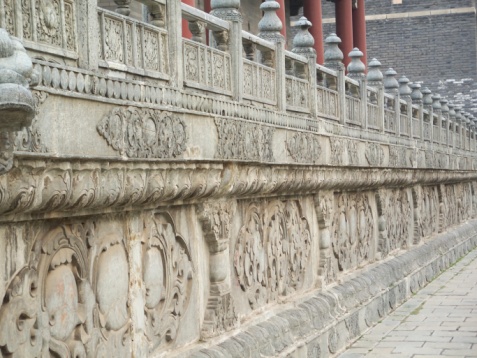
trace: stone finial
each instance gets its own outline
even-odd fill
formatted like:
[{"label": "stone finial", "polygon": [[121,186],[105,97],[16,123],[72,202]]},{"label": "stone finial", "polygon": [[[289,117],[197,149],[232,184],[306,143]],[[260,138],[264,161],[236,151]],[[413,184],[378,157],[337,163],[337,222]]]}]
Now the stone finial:
[{"label": "stone finial", "polygon": [[423,105],[426,107],[431,107],[433,102],[432,99],[432,92],[428,87],[424,87],[421,91],[423,95]]},{"label": "stone finial", "polygon": [[441,98],[442,97],[438,94],[433,94],[431,98],[432,98],[432,107],[434,111],[441,111],[442,107],[440,102]]},{"label": "stone finial", "polygon": [[369,62],[368,66],[368,70],[367,79],[368,84],[372,86],[378,86],[382,85],[384,76],[380,69],[381,69],[381,63],[375,58],[374,58]]},{"label": "stone finial", "polygon": [[325,40],[324,65],[329,68],[338,70],[344,68],[342,61],[344,58],[343,54],[339,47],[341,40],[335,33],[331,33]]},{"label": "stone finial", "polygon": [[397,94],[398,92],[399,84],[395,77],[396,77],[397,73],[394,69],[390,68],[385,72],[384,77],[384,84],[385,92],[388,93],[393,94]]},{"label": "stone finial", "polygon": [[351,60],[347,67],[348,75],[348,77],[355,79],[364,79],[365,77],[365,72],[366,68],[365,64],[361,61],[361,59],[364,55],[362,51],[355,47],[348,55],[351,59]]},{"label": "stone finial", "polygon": [[240,0],[211,0],[211,13],[212,15],[227,21],[242,21],[240,10],[239,11],[240,5]]},{"label": "stone finial", "polygon": [[448,105],[449,111],[449,117],[451,120],[455,120],[456,114],[455,109],[455,105],[453,103],[449,103]]},{"label": "stone finial", "polygon": [[408,86],[412,89],[411,96],[410,94],[411,98],[413,104],[422,104],[423,96],[423,95],[420,89],[421,87],[422,86],[418,83],[412,83]]},{"label": "stone finial", "polygon": [[409,86],[409,79],[405,76],[404,75],[400,77],[398,81],[399,83],[399,93],[401,98],[406,100],[410,100],[411,98],[412,89]]},{"label": "stone finial", "polygon": [[30,125],[35,113],[35,106],[33,97],[29,89],[29,86],[33,79],[33,65],[23,46],[19,40],[9,35],[4,29],[0,28],[0,174],[4,173],[12,167],[13,161],[13,144],[15,132],[20,130],[24,127]]},{"label": "stone finial", "polygon": [[441,110],[443,114],[449,113],[450,109],[449,110],[448,100],[444,98],[443,97],[440,101],[441,106]]},{"label": "stone finial", "polygon": [[264,12],[264,14],[258,25],[259,31],[259,37],[261,38],[275,43],[284,41],[284,37],[280,33],[283,27],[283,25],[276,12],[280,7],[279,3],[274,0],[266,0],[260,5],[260,9]]},{"label": "stone finial", "polygon": [[315,42],[313,36],[309,32],[309,28],[313,25],[307,18],[303,16],[295,23],[295,27],[298,27],[299,29],[293,40],[293,47],[292,52],[308,57],[316,56],[316,51],[313,46]]}]

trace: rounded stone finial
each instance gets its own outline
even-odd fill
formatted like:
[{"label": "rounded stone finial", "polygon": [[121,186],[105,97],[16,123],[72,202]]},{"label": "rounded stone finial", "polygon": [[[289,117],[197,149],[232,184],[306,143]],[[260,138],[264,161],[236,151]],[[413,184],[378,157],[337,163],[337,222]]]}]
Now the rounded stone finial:
[{"label": "rounded stone finial", "polygon": [[351,59],[351,60],[347,67],[348,75],[348,77],[356,79],[362,79],[366,76],[364,75],[366,68],[365,64],[361,61],[361,59],[364,55],[362,51],[355,47],[348,55]]},{"label": "rounded stone finial", "polygon": [[239,9],[240,7],[240,0],[211,0],[211,14],[216,17],[220,18],[227,21],[242,21],[242,17]]},{"label": "rounded stone finial", "polygon": [[447,99],[443,98],[442,97],[440,101],[441,105],[441,109],[442,113],[449,113],[449,108],[448,103],[449,101]]},{"label": "rounded stone finial", "polygon": [[431,96],[432,100],[432,107],[434,111],[440,111],[442,108],[440,101],[441,100],[441,96],[439,94],[435,94]]},{"label": "rounded stone finial", "polygon": [[258,25],[259,31],[259,37],[272,42],[280,42],[284,41],[284,39],[280,32],[283,27],[283,25],[276,12],[280,7],[279,3],[274,0],[266,0],[260,5],[260,9],[264,12],[264,14]]},{"label": "rounded stone finial", "polygon": [[412,89],[409,86],[409,79],[404,75],[400,77],[398,81],[399,85],[399,93],[401,98],[406,100],[410,100],[411,98]]},{"label": "rounded stone finial", "polygon": [[455,109],[455,105],[453,103],[449,102],[448,104],[449,112],[449,118],[451,119],[455,119],[456,114]]},{"label": "rounded stone finial", "polygon": [[423,105],[427,107],[432,106],[433,101],[432,100],[432,92],[428,87],[424,87],[421,91],[423,95]]},{"label": "rounded stone finial", "polygon": [[316,55],[316,50],[315,52],[314,45],[315,41],[313,37],[309,32],[309,28],[313,25],[310,21],[308,21],[306,17],[302,16],[295,24],[295,27],[298,27],[299,29],[293,40],[293,47],[292,52],[306,56],[312,56]]},{"label": "rounded stone finial", "polygon": [[462,119],[462,114],[461,112],[462,110],[460,106],[456,106],[455,109],[456,117],[455,115],[456,123],[461,123]]},{"label": "rounded stone finial", "polygon": [[381,63],[375,58],[374,58],[369,62],[368,66],[368,70],[367,79],[369,85],[374,86],[378,86],[382,84],[384,76],[380,69],[381,69]]},{"label": "rounded stone finial", "polygon": [[336,69],[340,69],[344,66],[342,62],[344,57],[342,52],[339,47],[341,40],[335,33],[331,33],[325,40],[325,47],[324,58],[325,62],[324,65],[329,68]]},{"label": "rounded stone finial", "polygon": [[211,0],[211,9],[228,8],[232,8],[239,9],[240,5],[240,0]]},{"label": "rounded stone finial", "polygon": [[412,103],[417,104],[422,104],[423,95],[420,89],[421,87],[422,86],[418,83],[412,83],[408,86],[410,87],[412,91],[410,96],[411,96]]},{"label": "rounded stone finial", "polygon": [[396,94],[398,93],[399,84],[395,77],[396,77],[397,73],[394,69],[390,68],[385,72],[384,77],[384,86],[385,90],[387,93]]}]

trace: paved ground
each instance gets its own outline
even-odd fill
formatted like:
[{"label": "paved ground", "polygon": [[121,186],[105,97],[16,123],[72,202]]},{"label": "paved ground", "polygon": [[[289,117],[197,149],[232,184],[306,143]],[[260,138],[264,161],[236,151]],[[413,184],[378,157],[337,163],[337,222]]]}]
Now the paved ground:
[{"label": "paved ground", "polygon": [[477,357],[477,249],[471,252],[448,270],[442,274],[359,339],[346,351],[338,357],[343,358],[370,357],[390,357],[394,358],[407,357],[417,358],[424,357],[457,357],[462,358]]}]

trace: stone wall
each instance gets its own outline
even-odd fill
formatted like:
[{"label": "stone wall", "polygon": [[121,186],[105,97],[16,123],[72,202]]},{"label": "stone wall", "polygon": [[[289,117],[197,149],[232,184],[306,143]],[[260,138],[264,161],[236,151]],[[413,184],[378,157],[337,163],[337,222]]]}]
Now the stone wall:
[{"label": "stone wall", "polygon": [[[0,134],[12,139],[1,147],[2,160],[8,157],[0,181],[0,354],[12,357],[59,356],[182,357],[332,356],[476,245],[477,189],[477,133],[473,118],[464,119],[436,99],[434,106],[418,98],[416,89],[411,100],[405,83],[398,92],[384,86],[376,67],[368,84],[359,63],[346,77],[337,45],[329,44],[326,67],[316,65],[305,22],[292,51],[286,51],[271,8],[265,9],[267,24],[259,37],[243,31],[238,6],[214,9],[215,18],[198,10],[181,11],[179,0],[155,5],[155,16],[147,23],[97,7],[96,0],[62,1],[60,9],[47,1],[38,7],[39,17],[31,23],[35,0],[31,0],[26,12],[19,12],[10,1],[0,16],[0,24],[22,39],[24,48],[2,30],[0,61],[12,67],[1,70],[2,87],[21,82],[24,95],[35,101],[34,119],[14,128],[0,121]],[[183,18],[192,24],[194,39],[183,39],[179,30]],[[0,102],[9,114],[18,115],[18,95],[15,102]],[[212,29],[213,47],[205,44],[204,28]],[[30,59],[24,69],[16,60],[15,51]],[[54,13],[61,22],[46,16]]]}]

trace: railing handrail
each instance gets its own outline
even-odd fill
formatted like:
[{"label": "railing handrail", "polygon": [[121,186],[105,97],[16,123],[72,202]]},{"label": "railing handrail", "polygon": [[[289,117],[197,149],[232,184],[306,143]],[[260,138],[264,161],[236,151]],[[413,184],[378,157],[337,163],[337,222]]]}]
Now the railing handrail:
[{"label": "railing handrail", "polygon": [[242,30],[242,40],[243,40],[254,43],[258,48],[260,51],[260,47],[265,48],[269,50],[276,51],[276,45],[273,43],[263,39],[244,30]]},{"label": "railing handrail", "polygon": [[181,2],[181,9],[183,18],[189,21],[199,21],[207,24],[207,27],[212,30],[217,31],[225,30],[230,31],[230,26],[229,22],[216,17],[200,10],[196,8]]}]

